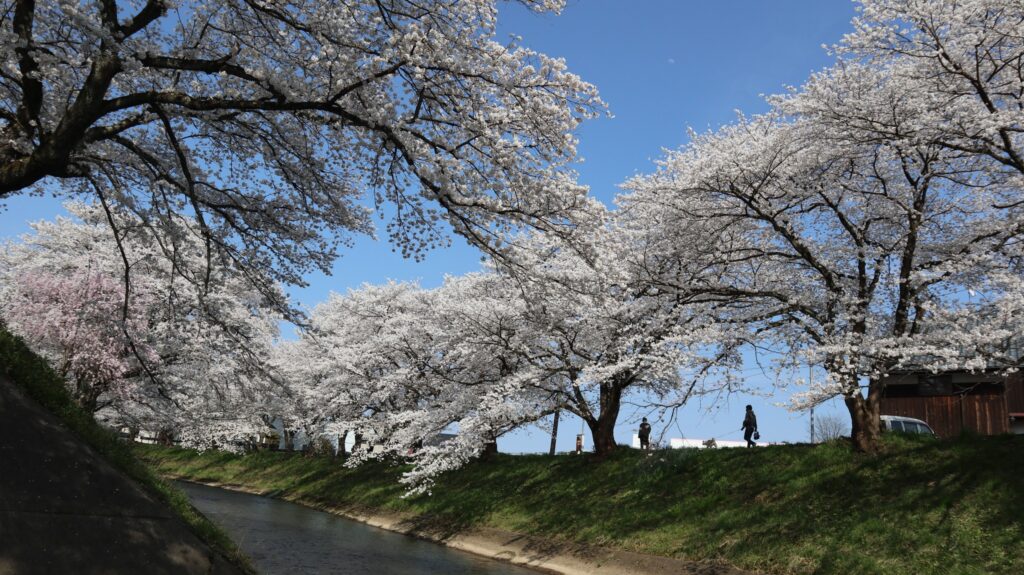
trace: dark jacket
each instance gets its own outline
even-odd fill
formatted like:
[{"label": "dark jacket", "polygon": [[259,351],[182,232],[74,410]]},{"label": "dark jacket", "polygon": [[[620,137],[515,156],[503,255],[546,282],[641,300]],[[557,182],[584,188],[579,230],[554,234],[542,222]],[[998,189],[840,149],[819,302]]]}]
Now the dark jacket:
[{"label": "dark jacket", "polygon": [[644,438],[649,437],[651,430],[651,425],[645,422],[641,424],[639,430],[639,437]]},{"label": "dark jacket", "polygon": [[742,429],[748,429],[757,430],[757,422],[756,417],[752,409],[751,411],[747,411],[742,425]]}]

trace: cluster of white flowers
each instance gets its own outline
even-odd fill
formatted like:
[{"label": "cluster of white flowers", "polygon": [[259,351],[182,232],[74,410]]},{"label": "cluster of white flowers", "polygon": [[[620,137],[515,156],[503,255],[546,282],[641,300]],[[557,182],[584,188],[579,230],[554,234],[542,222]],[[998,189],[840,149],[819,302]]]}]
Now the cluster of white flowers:
[{"label": "cluster of white flowers", "polygon": [[[564,62],[517,45],[495,42],[496,0],[361,0],[340,3],[317,0],[105,0],[99,3],[58,0],[12,0],[0,15],[0,198],[33,189],[90,195],[131,211],[148,222],[173,227],[174,214],[188,210],[209,242],[239,265],[284,283],[300,283],[309,270],[329,271],[338,245],[352,233],[371,233],[371,204],[392,217],[386,231],[403,255],[419,258],[428,247],[447,244],[448,227],[489,251],[502,231],[524,226],[559,230],[585,193],[570,169],[577,147],[573,133],[580,122],[605,110],[595,88],[567,70]],[[526,0],[537,11],[560,11],[559,0]]]},{"label": "cluster of white flowers", "polygon": [[[1010,348],[1024,318],[1021,266],[1024,219],[1024,74],[1024,4],[1010,0],[937,1],[907,0],[864,0],[853,32],[837,47],[838,62],[788,94],[769,99],[773,110],[707,134],[694,134],[692,144],[666,155],[657,173],[632,179],[621,203],[663,236],[661,257],[704,260],[708,271],[688,286],[664,282],[665,287],[688,296],[726,298],[732,307],[731,318],[795,356],[825,368],[830,380],[793,398],[798,409],[841,395],[851,412],[855,444],[868,451],[875,446],[884,375],[899,370],[1014,369],[1018,360]],[[700,255],[678,234],[694,229],[710,229],[717,239]]]},{"label": "cluster of white flowers", "polygon": [[[213,437],[213,433],[202,429],[236,425],[246,428],[260,425],[260,418],[250,413],[251,398],[266,384],[267,362],[280,318],[274,304],[253,288],[248,276],[222,261],[205,262],[206,251],[193,222],[180,220],[182,235],[167,237],[128,214],[111,214],[128,233],[115,239],[110,233],[106,213],[99,206],[74,203],[65,206],[72,217],[33,224],[34,232],[0,248],[0,319],[35,351],[47,358],[68,384],[78,403],[113,425]],[[204,270],[203,274],[186,279],[179,270]]]},{"label": "cluster of white flowers", "polygon": [[[644,282],[619,263],[635,250],[617,227],[611,214],[602,216],[597,227],[580,233],[590,243],[570,246],[548,236],[533,235],[515,240],[515,261],[499,260],[487,271],[447,279],[441,287],[426,290],[408,282],[366,287],[333,297],[311,311],[311,328],[299,341],[282,346],[276,365],[289,385],[290,410],[282,414],[288,427],[301,430],[309,437],[357,433],[375,448],[356,450],[350,460],[353,464],[372,457],[408,457],[415,465],[405,480],[418,489],[428,489],[432,476],[475,457],[506,432],[563,410],[578,416],[590,427],[599,454],[615,448],[614,430],[624,398],[642,402],[653,413],[681,405],[686,399],[739,384],[733,379],[712,377],[733,359],[728,339],[703,305],[689,304],[670,294],[647,294]],[[437,435],[458,427],[458,439],[432,446]]]},{"label": "cluster of white flowers", "polygon": [[[272,422],[312,439],[356,434],[353,464],[372,457],[409,457],[415,465],[405,480],[417,490],[429,489],[432,478],[477,456],[505,432],[564,410],[586,421],[600,454],[614,449],[614,427],[624,400],[640,402],[653,414],[670,412],[694,397],[738,390],[742,348],[749,343],[782,351],[780,370],[806,361],[824,368],[829,378],[792,398],[798,409],[841,395],[850,411],[855,444],[866,451],[876,447],[884,376],[899,370],[1016,369],[1019,359],[1010,345],[1024,318],[1024,4],[1016,0],[864,0],[854,30],[835,49],[839,61],[788,93],[770,98],[771,111],[692,138],[690,144],[666,154],[655,173],[632,178],[612,211],[586,198],[567,165],[575,153],[575,124],[602,108],[595,91],[550,57],[494,42],[494,1],[184,2],[76,3],[20,0],[0,18],[0,88],[0,195],[53,177],[97,196],[100,204],[72,208],[83,223],[40,224],[34,237],[4,252],[2,293],[7,322],[87,387],[106,383],[93,400],[120,396],[118,418],[162,418],[192,444],[233,444],[268,430]],[[365,186],[397,212],[388,232],[409,257],[442,238],[438,218],[494,256],[485,271],[448,279],[436,290],[405,283],[361,287],[316,306],[299,340],[272,345],[274,310],[288,311],[276,282],[298,282],[308,267],[326,267],[334,251],[324,231],[365,230],[367,216],[353,201]],[[104,334],[109,359],[65,333],[67,325],[85,325]],[[119,321],[92,321],[118,307],[111,279],[128,279]],[[88,316],[67,317],[84,298],[96,301]],[[145,366],[154,385],[125,385]],[[35,327],[28,318],[43,306],[56,311]],[[560,1],[533,1],[537,10],[559,10]],[[437,444],[439,434],[458,427],[458,439]],[[178,10],[175,26],[163,22],[168,10]]]}]

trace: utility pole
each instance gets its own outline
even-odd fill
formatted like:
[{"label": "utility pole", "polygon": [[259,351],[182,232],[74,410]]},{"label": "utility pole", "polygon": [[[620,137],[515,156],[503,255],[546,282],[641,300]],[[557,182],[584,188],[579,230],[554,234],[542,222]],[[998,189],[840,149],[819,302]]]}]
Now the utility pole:
[{"label": "utility pole", "polygon": [[575,453],[579,455],[583,452],[584,426],[584,421],[581,416],[581,428],[579,433],[576,438],[576,446]]},{"label": "utility pole", "polygon": [[554,414],[550,445],[549,451],[549,455],[553,456],[556,452],[556,441],[557,437],[560,414],[560,410],[556,410]]},{"label": "utility pole", "polygon": [[[815,427],[814,416],[814,406],[812,405],[810,409],[810,440],[813,445],[816,441]],[[813,379],[813,369],[810,363],[808,366],[808,373],[809,377],[808,382],[808,386],[809,388]]]}]

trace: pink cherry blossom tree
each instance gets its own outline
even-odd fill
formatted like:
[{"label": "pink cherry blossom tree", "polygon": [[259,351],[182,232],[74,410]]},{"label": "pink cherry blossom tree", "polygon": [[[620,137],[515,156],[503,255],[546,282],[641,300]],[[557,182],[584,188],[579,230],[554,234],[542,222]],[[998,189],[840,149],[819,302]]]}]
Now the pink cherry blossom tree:
[{"label": "pink cherry blossom tree", "polygon": [[147,304],[154,302],[150,294],[137,294],[131,301],[132,308],[126,319],[122,319],[123,286],[118,278],[110,278],[97,270],[76,270],[66,277],[43,270],[29,270],[15,277],[13,293],[6,305],[5,321],[13,331],[25,338],[31,347],[51,359],[57,372],[69,381],[75,398],[79,405],[92,413],[104,406],[97,402],[102,394],[128,395],[140,373],[140,361],[153,362],[157,360],[154,350],[145,343]]},{"label": "pink cherry blossom tree", "polygon": [[[34,232],[0,247],[0,316],[12,332],[24,338],[31,348],[45,357],[62,374],[81,405],[111,424],[181,432],[187,429],[194,443],[210,442],[213,435],[224,438],[226,429],[253,429],[263,426],[258,410],[274,380],[266,366],[280,316],[273,311],[278,307],[251,284],[251,273],[243,273],[223,259],[207,263],[203,239],[186,217],[180,220],[182,233],[172,236],[157,234],[128,213],[117,214],[120,227],[131,232],[116,239],[109,234],[108,212],[98,205],[70,203],[65,206],[74,217],[33,223]],[[185,277],[175,268],[180,261],[189,269],[205,269],[210,273]]]}]

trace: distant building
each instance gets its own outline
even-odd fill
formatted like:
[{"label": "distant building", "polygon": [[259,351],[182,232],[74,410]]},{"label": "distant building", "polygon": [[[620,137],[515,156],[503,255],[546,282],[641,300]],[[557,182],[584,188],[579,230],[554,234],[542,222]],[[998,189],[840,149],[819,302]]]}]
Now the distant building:
[{"label": "distant building", "polygon": [[170,431],[157,431],[145,429],[139,429],[133,430],[127,427],[121,427],[115,431],[121,439],[127,441],[133,441],[138,443],[156,445],[170,445],[179,444],[180,442]]},{"label": "distant building", "polygon": [[[697,439],[675,438],[670,438],[667,446],[673,449],[681,449],[686,448],[697,449],[746,447],[746,441],[740,440]],[[632,447],[639,449],[640,445],[639,436],[634,433],[632,443]],[[771,445],[773,443],[757,441],[757,446],[763,446]]]},{"label": "distant building", "polygon": [[419,447],[414,447],[407,450],[406,454],[411,456],[423,447],[436,447],[454,439],[458,435],[453,433],[440,433],[419,443]]},{"label": "distant building", "polygon": [[1024,380],[1020,373],[1004,376],[995,371],[974,373],[962,371],[934,374],[927,372],[908,372],[893,374],[884,379],[886,386],[883,392],[880,408],[882,414],[911,417],[926,421],[939,437],[955,437],[965,432],[987,435],[1010,433],[1024,434]]}]

